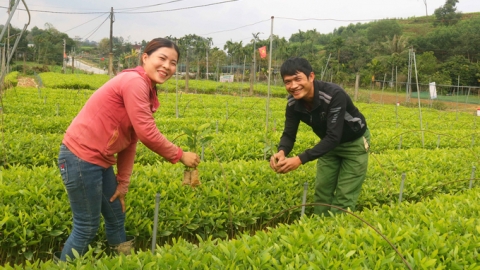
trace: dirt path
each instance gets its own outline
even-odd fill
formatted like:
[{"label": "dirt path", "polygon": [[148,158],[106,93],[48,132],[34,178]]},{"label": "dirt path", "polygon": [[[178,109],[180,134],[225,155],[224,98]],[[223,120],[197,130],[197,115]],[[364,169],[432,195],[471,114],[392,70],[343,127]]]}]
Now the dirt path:
[{"label": "dirt path", "polygon": [[[397,96],[389,94],[384,94],[384,95],[377,93],[371,93],[371,101],[375,103],[394,104],[399,101],[400,105],[405,104],[405,98],[404,96],[396,98]],[[474,104],[460,103],[444,101],[435,101],[442,103],[447,107],[446,111],[454,111],[458,109],[460,111],[467,112],[471,111],[473,114],[479,107],[480,109],[480,104]],[[431,104],[431,100],[425,99],[421,99],[421,103],[429,105]],[[411,102],[417,104],[418,102],[416,98],[412,99],[411,98]]]}]

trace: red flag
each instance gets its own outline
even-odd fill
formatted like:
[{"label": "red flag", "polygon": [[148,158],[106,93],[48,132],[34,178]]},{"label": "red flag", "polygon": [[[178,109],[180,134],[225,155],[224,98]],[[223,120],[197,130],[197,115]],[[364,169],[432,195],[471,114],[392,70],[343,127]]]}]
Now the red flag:
[{"label": "red flag", "polygon": [[66,60],[67,56],[67,55],[64,51],[64,57]]},{"label": "red flag", "polygon": [[260,56],[262,59],[266,57],[267,56],[266,47],[267,46],[262,46],[264,47],[260,47],[259,50],[258,48]]}]

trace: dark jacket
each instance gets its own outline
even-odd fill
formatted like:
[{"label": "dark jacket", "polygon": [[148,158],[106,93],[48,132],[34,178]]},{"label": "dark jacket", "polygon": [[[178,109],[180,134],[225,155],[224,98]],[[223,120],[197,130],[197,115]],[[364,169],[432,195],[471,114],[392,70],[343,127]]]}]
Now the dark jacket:
[{"label": "dark jacket", "polygon": [[312,148],[305,151],[298,156],[303,164],[316,159],[324,155],[335,148],[339,144],[352,141],[362,136],[368,128],[364,117],[356,107],[346,92],[338,85],[331,83],[314,80],[314,95],[313,104],[309,112],[307,108],[302,100],[295,100],[290,94],[288,97],[285,125],[278,149],[284,151],[286,156],[290,153],[294,145],[299,124],[301,121],[310,126],[317,136],[321,137],[321,141]]}]

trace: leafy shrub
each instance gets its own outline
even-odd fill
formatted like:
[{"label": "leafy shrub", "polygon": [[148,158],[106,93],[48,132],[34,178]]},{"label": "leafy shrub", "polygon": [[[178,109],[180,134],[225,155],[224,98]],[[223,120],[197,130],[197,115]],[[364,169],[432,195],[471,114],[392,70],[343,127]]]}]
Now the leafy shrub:
[{"label": "leafy shrub", "polygon": [[13,71],[15,72],[11,72],[4,78],[5,85],[7,88],[12,87],[16,87],[18,83],[18,71]]}]

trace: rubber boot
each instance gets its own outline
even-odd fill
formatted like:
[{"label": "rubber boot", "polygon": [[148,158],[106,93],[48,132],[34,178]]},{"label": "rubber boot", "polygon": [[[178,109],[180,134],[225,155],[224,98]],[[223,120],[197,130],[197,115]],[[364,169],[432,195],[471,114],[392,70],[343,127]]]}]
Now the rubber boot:
[{"label": "rubber boot", "polygon": [[121,243],[117,245],[111,245],[110,248],[111,252],[112,250],[112,254],[116,254],[118,255],[120,254],[129,255],[131,254],[131,250],[134,248],[135,238],[134,236],[127,235],[126,240],[126,242]]}]

